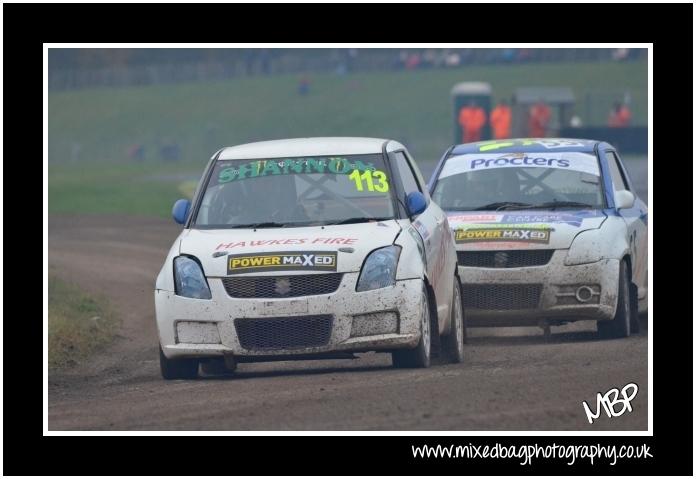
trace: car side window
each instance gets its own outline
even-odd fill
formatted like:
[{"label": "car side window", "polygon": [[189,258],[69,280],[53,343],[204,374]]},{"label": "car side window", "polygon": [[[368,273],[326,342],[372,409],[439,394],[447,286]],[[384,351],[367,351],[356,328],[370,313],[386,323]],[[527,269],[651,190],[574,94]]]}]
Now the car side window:
[{"label": "car side window", "polygon": [[406,153],[406,156],[413,172],[418,185],[421,192],[429,199],[429,193],[426,182],[423,177],[421,172],[412,156],[408,153]]},{"label": "car side window", "polygon": [[405,194],[415,191],[422,191],[404,153],[402,152],[396,152],[394,155],[394,163],[402,183],[402,186]]},{"label": "car side window", "polygon": [[615,191],[624,190],[629,190],[628,184],[624,177],[624,175],[618,163],[618,160],[614,152],[608,151],[606,154],[611,174],[612,181]]}]

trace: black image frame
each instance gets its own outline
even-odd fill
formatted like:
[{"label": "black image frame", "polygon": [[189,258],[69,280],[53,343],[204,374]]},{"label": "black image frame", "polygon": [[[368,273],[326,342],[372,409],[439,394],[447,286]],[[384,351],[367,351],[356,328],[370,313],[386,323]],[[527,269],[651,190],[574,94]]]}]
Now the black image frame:
[{"label": "black image frame", "polygon": [[[24,304],[38,309],[37,288],[17,286],[35,284],[39,264],[38,223],[28,211],[39,211],[39,194],[18,208],[12,182],[39,163],[28,153],[38,148],[42,42],[147,42],[203,40],[208,41],[282,41],[315,42],[324,40],[318,20],[332,21],[331,31],[349,32],[340,41],[440,41],[558,42],[561,35],[567,41],[654,42],[656,100],[664,89],[678,93],[680,101],[691,100],[692,69],[684,67],[685,58],[692,58],[692,5],[608,4],[416,5],[368,5],[134,4],[4,4],[4,89],[6,101],[4,183],[6,224],[20,226],[21,233],[7,227],[6,284],[4,334],[4,473],[12,475],[124,475],[141,474],[194,475],[267,474],[286,475],[375,474],[522,475],[595,474],[640,475],[669,474],[692,475],[692,321],[664,310],[665,317],[653,321],[654,347],[653,395],[654,437],[589,436],[473,437],[340,436],[336,437],[50,437],[42,436],[42,388],[38,378],[43,367],[40,315],[26,313]],[[520,466],[518,460],[478,461],[412,458],[412,444],[491,444],[495,442],[507,444],[650,444],[652,460],[567,466],[564,461],[537,460],[532,466]],[[654,187],[658,192],[672,191],[658,213],[654,249],[668,261],[669,246],[659,232],[663,225],[684,223],[685,212],[672,205],[687,205],[689,199],[675,196],[693,187],[686,171],[670,175],[669,159],[655,167],[661,169]],[[656,262],[660,275],[670,279],[654,285],[653,297],[664,298],[669,287],[671,297],[691,297],[689,275]],[[653,148],[674,138],[692,138],[689,121],[665,123],[662,113],[655,117]],[[229,30],[224,19],[262,18],[263,29]],[[671,250],[679,265],[692,258],[686,246],[680,251]],[[396,39],[389,23],[402,26],[417,25]],[[651,19],[670,17],[669,28],[660,31]],[[610,28],[590,28],[604,19],[613,20]],[[467,19],[466,28],[457,29],[458,18]],[[675,373],[690,378],[675,385]],[[660,113],[670,110],[666,100],[661,100]],[[495,29],[481,20],[495,18]],[[690,172],[691,161],[678,167]],[[259,451],[268,452],[265,461]],[[562,25],[567,18],[577,19]]]}]

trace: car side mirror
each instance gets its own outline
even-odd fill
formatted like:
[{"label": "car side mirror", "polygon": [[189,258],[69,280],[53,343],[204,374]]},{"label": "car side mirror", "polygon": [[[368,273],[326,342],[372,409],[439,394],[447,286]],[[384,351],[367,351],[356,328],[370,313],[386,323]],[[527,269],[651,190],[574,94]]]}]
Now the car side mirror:
[{"label": "car side mirror", "polygon": [[619,190],[614,193],[614,200],[616,209],[625,209],[633,207],[635,201],[635,197],[633,193],[627,190]]},{"label": "car side mirror", "polygon": [[178,199],[174,204],[172,210],[172,216],[175,222],[182,225],[185,223],[191,204],[191,202],[187,199]]},{"label": "car side mirror", "polygon": [[425,210],[427,206],[427,202],[425,197],[420,191],[415,191],[408,194],[406,198],[406,205],[408,214],[412,217],[421,213]]}]

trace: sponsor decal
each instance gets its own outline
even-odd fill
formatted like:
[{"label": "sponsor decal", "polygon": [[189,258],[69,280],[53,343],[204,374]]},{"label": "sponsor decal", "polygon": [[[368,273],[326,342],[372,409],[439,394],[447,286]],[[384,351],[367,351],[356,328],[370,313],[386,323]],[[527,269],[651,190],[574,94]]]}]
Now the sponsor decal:
[{"label": "sponsor decal", "polygon": [[426,255],[425,248],[422,237],[420,235],[413,226],[407,228],[409,233],[416,243],[418,250],[424,265],[427,265],[427,259]]},{"label": "sponsor decal", "polygon": [[227,275],[246,273],[270,271],[288,271],[299,270],[308,271],[312,270],[325,271],[337,271],[337,252],[313,251],[306,251],[304,252],[284,252],[249,254],[243,254],[229,255],[228,260]]},{"label": "sponsor decal", "polygon": [[548,149],[562,148],[573,147],[581,147],[586,146],[582,142],[571,140],[534,140],[534,143],[542,146]]},{"label": "sponsor decal", "polygon": [[389,185],[386,174],[380,170],[366,170],[361,173],[361,170],[356,169],[349,175],[349,179],[353,180],[355,183],[356,190],[362,192],[362,191],[386,193],[389,191]]},{"label": "sponsor decal", "polygon": [[483,242],[499,242],[497,241],[510,242],[539,243],[549,244],[551,230],[547,228],[531,228],[509,227],[496,227],[494,228],[481,228],[461,229],[455,231],[455,243]]},{"label": "sponsor decal", "polygon": [[470,170],[483,169],[487,169],[492,167],[515,166],[537,166],[563,168],[568,168],[570,164],[567,159],[551,158],[528,156],[521,157],[517,156],[513,157],[507,157],[503,156],[492,158],[480,158],[471,160],[470,165]]},{"label": "sponsor decal", "polygon": [[473,223],[500,222],[502,215],[492,214],[454,214],[452,215],[448,215],[448,219],[452,222]]},{"label": "sponsor decal", "polygon": [[293,245],[309,244],[348,245],[354,245],[358,240],[358,238],[328,237],[320,237],[316,238],[292,238],[276,239],[262,240],[240,241],[225,243],[221,243],[214,249],[220,250],[236,248],[270,246]]},{"label": "sponsor decal", "polygon": [[541,140],[524,139],[520,140],[508,140],[500,141],[498,140],[482,142],[479,143],[479,151],[489,151],[516,146],[525,146],[538,145],[548,149],[575,147],[582,147],[585,145],[580,142],[572,140]]},{"label": "sponsor decal", "polygon": [[374,163],[357,160],[350,160],[340,157],[324,157],[322,158],[296,158],[288,159],[256,160],[241,164],[236,164],[220,170],[217,179],[219,184],[259,177],[279,175],[306,174],[351,174],[356,171],[360,172],[367,171],[375,172]]},{"label": "sponsor decal", "polygon": [[426,227],[420,220],[413,221],[413,225],[417,230],[423,239],[423,240],[427,240],[430,236],[430,232]]},{"label": "sponsor decal", "polygon": [[506,223],[562,223],[577,227],[581,226],[584,217],[570,214],[507,214],[502,217],[501,222]]},{"label": "sponsor decal", "polygon": [[581,226],[584,219],[602,216],[597,210],[587,210],[570,213],[542,213],[523,211],[505,214],[450,214],[448,217],[453,224],[465,224],[468,226],[472,224],[497,224],[497,226],[504,224],[535,224],[540,227],[537,223],[554,224],[566,224],[577,227]]},{"label": "sponsor decal", "polygon": [[[447,246],[447,241],[451,241],[451,238],[447,234],[442,234],[439,246],[437,249],[437,253],[430,277],[432,284],[433,288],[437,288],[439,284],[439,281],[442,277],[442,271],[444,270],[445,266],[446,255],[449,250]],[[446,279],[447,282],[449,279]]]},{"label": "sponsor decal", "polygon": [[547,152],[543,152],[502,154],[498,153],[484,154],[466,154],[452,157],[447,160],[440,174],[439,179],[454,175],[474,171],[481,171],[499,168],[521,167],[526,168],[546,168],[576,171],[593,175],[599,177],[599,168],[596,156],[590,153],[572,152]]},{"label": "sponsor decal", "polygon": [[[517,142],[511,141],[494,141],[490,142],[482,142],[479,147],[479,151],[483,152],[484,151],[489,151],[515,146]],[[534,143],[530,141],[526,141],[521,143],[521,145],[526,146]]]},{"label": "sponsor decal", "polygon": [[484,228],[490,229],[491,228],[515,228],[538,229],[551,229],[553,232],[553,229],[550,224],[538,223],[483,223],[479,224],[467,224],[464,226],[459,226],[456,230],[464,229],[479,228],[483,229]]}]

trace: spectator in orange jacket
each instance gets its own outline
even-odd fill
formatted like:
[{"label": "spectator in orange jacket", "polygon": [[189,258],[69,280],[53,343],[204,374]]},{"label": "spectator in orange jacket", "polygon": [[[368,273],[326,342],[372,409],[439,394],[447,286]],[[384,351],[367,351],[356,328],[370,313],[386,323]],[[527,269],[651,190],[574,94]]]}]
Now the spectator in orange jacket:
[{"label": "spectator in orange jacket", "polygon": [[479,141],[481,138],[481,131],[486,121],[486,116],[485,111],[472,100],[469,104],[461,109],[459,115],[459,124],[461,125],[463,134],[463,142],[465,143]]},{"label": "spectator in orange jacket", "polygon": [[615,102],[614,107],[609,116],[608,123],[608,127],[625,127],[629,126],[631,115],[630,110],[627,105],[623,104],[619,102]]},{"label": "spectator in orange jacket", "polygon": [[551,118],[551,111],[548,105],[547,105],[541,100],[540,100],[530,108],[529,115],[529,135],[532,137],[537,137],[541,138],[546,137],[547,128]]},{"label": "spectator in orange jacket", "polygon": [[502,100],[492,111],[490,117],[490,122],[493,132],[493,139],[504,139],[510,137],[510,129],[512,116],[511,109],[505,100]]}]

